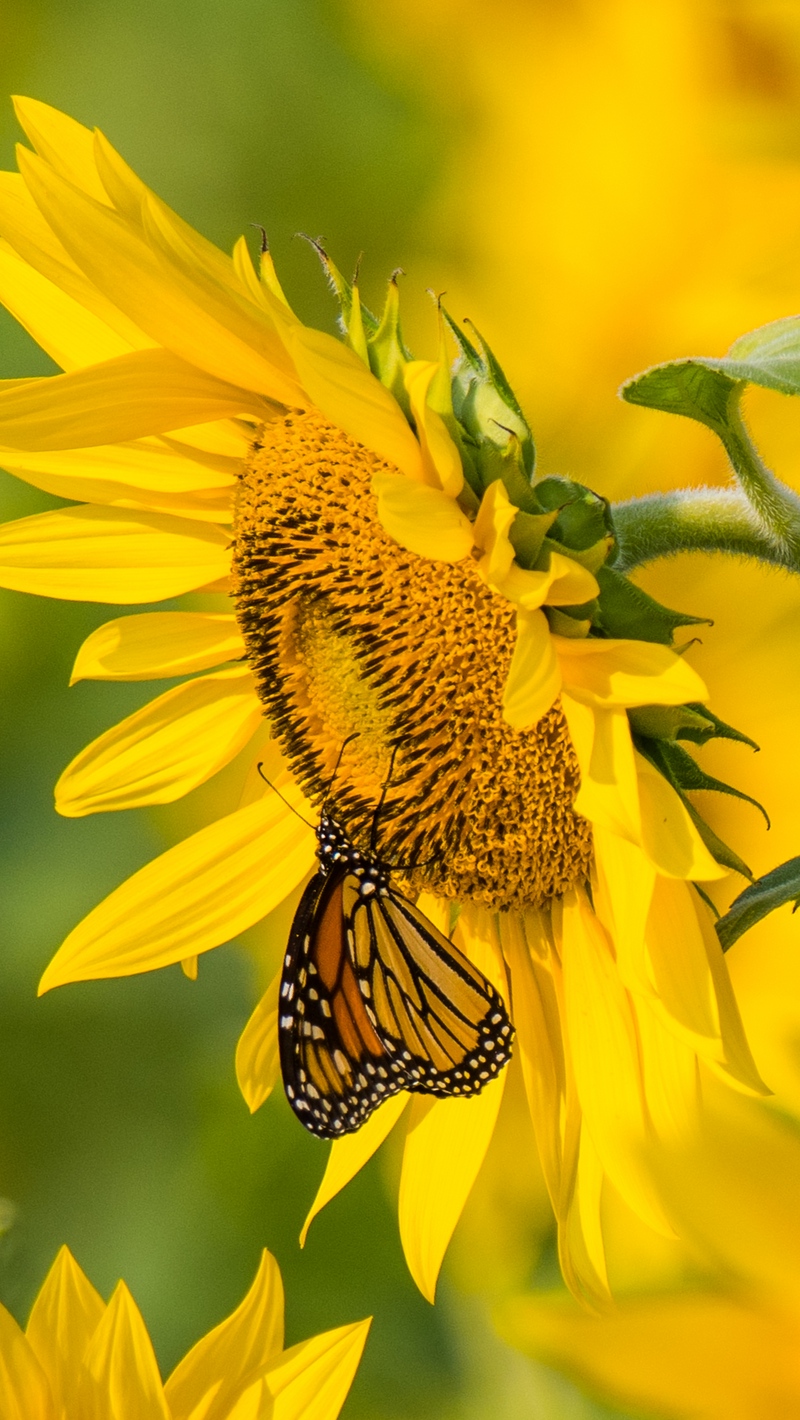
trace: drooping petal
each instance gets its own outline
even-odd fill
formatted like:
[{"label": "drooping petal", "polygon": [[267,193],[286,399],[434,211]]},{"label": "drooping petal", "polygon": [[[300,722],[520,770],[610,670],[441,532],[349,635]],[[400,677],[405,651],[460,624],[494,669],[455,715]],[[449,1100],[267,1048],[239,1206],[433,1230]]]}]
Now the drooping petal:
[{"label": "drooping petal", "polygon": [[728,870],[711,856],[687,810],[676,792],[661,774],[642,756],[636,753],[636,763],[642,826],[642,846],[661,874],[676,878],[709,881],[726,877]]},{"label": "drooping petal", "polygon": [[130,352],[132,346],[94,313],[58,287],[20,257],[6,241],[0,241],[0,301],[31,336],[62,369],[68,371],[111,359]]},{"label": "drooping petal", "polygon": [[26,1337],[49,1381],[57,1412],[68,1417],[78,1413],[81,1400],[81,1381],[82,1359],[105,1311],[105,1304],[65,1246],[59,1252],[35,1301],[26,1328]]},{"label": "drooping petal", "polygon": [[637,768],[627,715],[622,709],[596,709],[575,699],[565,691],[562,695],[562,706],[580,767],[581,783],[574,808],[593,824],[635,844],[640,844],[642,835]]},{"label": "drooping petal", "polygon": [[129,441],[227,417],[250,414],[260,419],[267,412],[259,396],[219,380],[164,349],[138,350],[64,375],[0,383],[0,447],[34,451],[63,450]]},{"label": "drooping petal", "polygon": [[92,632],[79,649],[69,684],[85,679],[132,681],[166,678],[197,672],[222,663],[243,658],[245,647],[234,616],[225,614],[178,612],[155,612],[128,616],[107,622]]},{"label": "drooping petal", "polygon": [[355,353],[333,337],[295,322],[287,325],[283,333],[284,339],[309,398],[331,421],[367,448],[372,450],[412,478],[422,481],[424,473],[419,445],[394,397],[366,367]]},{"label": "drooping petal", "polygon": [[208,1333],[188,1352],[166,1381],[165,1390],[172,1420],[228,1420],[233,1405],[255,1375],[275,1361],[282,1351],[284,1298],[280,1272],[274,1257],[265,1249],[262,1253],[256,1278],[241,1304],[229,1317]]},{"label": "drooping petal", "polygon": [[573,697],[600,707],[655,705],[675,705],[708,699],[708,692],[702,680],[685,659],[665,646],[646,641],[595,638],[575,639],[555,636],[554,640],[561,665],[565,686]]},{"label": "drooping petal", "polygon": [[79,753],[61,775],[55,789],[56,810],[65,817],[78,818],[89,814],[175,801],[217,773],[237,755],[259,727],[264,715],[251,672],[246,666],[226,669],[173,687],[99,737]]},{"label": "drooping petal", "polygon": [[[40,993],[71,981],[131,975],[176,963],[229,941],[268,913],[291,892],[314,864],[314,833],[272,792],[262,799],[210,825],[146,865],[101,902],[69,935],[45,972],[40,985]],[[282,794],[302,813],[303,798],[289,781],[277,781]]]},{"label": "drooping petal", "polygon": [[517,635],[509,671],[503,693],[503,711],[505,720],[516,730],[531,729],[551,707],[561,690],[561,676],[546,617],[542,611],[520,609],[517,613]]},{"label": "drooping petal", "polygon": [[487,1083],[477,1097],[432,1099],[421,1096],[412,1100],[404,1149],[399,1198],[399,1219],[401,1238],[408,1267],[422,1294],[433,1304],[439,1271],[448,1245],[488,1149],[502,1099],[506,1076],[506,1071]]},{"label": "drooping petal", "polygon": [[55,1409],[50,1387],[45,1373],[31,1346],[15,1320],[6,1309],[0,1304],[0,1412],[5,1420],[61,1420]]},{"label": "drooping petal", "polygon": [[682,1039],[664,1023],[663,1014],[652,999],[639,996],[634,1003],[641,1054],[644,1091],[649,1119],[659,1140],[670,1146],[685,1142],[692,1137],[700,1121],[700,1093],[696,1053],[687,1039]]},{"label": "drooping petal", "polygon": [[237,1043],[235,1065],[239,1087],[251,1113],[256,1111],[270,1095],[280,1076],[278,1029],[278,995],[281,977],[279,972],[273,979],[251,1015]]},{"label": "drooping petal", "polygon": [[378,519],[386,531],[398,544],[422,557],[437,561],[457,562],[469,555],[472,547],[471,525],[454,500],[440,490],[401,475],[383,472],[373,476],[372,488],[378,499]]},{"label": "drooping petal", "polygon": [[84,1357],[84,1364],[92,1379],[97,1413],[108,1420],[171,1420],[153,1347],[140,1313],[124,1282],[119,1282],[96,1330]]},{"label": "drooping petal", "polygon": [[325,1172],[300,1234],[300,1245],[304,1247],[310,1225],[319,1212],[343,1189],[369,1160],[388,1136],[408,1104],[410,1097],[407,1092],[400,1092],[387,1100],[372,1114],[358,1131],[333,1141]]},{"label": "drooping petal", "polygon": [[622,983],[630,991],[652,995],[655,990],[647,958],[645,934],[656,878],[656,871],[651,861],[639,847],[595,821],[593,825],[593,839],[598,880],[594,892],[595,909],[613,942]]},{"label": "drooping petal", "polygon": [[275,1403],[269,1420],[336,1420],[349,1391],[360,1361],[372,1318],[320,1334],[287,1350],[266,1372],[265,1381]]},{"label": "drooping petal", "polygon": [[214,291],[192,277],[192,272],[162,258],[138,230],[116,212],[80,191],[47,164],[23,148],[18,150],[19,169],[40,211],[83,273],[150,338],[211,374],[282,402],[304,403],[302,389],[288,371],[285,353],[272,325],[261,310],[244,298],[236,304],[220,286]]},{"label": "drooping petal", "polygon": [[630,1206],[655,1230],[673,1235],[640,1157],[648,1137],[635,1021],[629,997],[622,986],[607,936],[583,894],[573,891],[564,900],[562,951],[566,1024],[569,1052],[584,1120],[605,1171]]},{"label": "drooping petal", "polygon": [[428,394],[433,380],[440,368],[437,362],[421,361],[409,361],[404,370],[404,382],[419,440],[426,484],[442,489],[450,498],[457,498],[465,484],[460,454],[441,415],[428,404]]},{"label": "drooping petal", "polygon": [[151,602],[180,595],[228,574],[229,568],[228,535],[215,526],[148,512],[135,513],[85,506],[39,514],[0,526],[0,585],[9,589],[67,599],[119,603]]}]

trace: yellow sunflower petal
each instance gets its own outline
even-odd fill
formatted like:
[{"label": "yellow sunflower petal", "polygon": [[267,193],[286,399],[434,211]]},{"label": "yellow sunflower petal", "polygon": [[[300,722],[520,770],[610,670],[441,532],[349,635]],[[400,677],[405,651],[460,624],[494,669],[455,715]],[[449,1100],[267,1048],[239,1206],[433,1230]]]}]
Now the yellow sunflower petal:
[{"label": "yellow sunflower petal", "polygon": [[7,523],[0,527],[0,587],[67,599],[123,603],[150,602],[180,595],[229,573],[228,536],[215,526],[143,511],[135,514],[89,506],[63,509]]},{"label": "yellow sunflower petal", "polygon": [[117,1417],[133,1417],[137,1420],[171,1420],[153,1347],[140,1313],[124,1282],[119,1282],[114,1292],[83,1359],[83,1363],[94,1383],[95,1401],[98,1415]]},{"label": "yellow sunflower petal", "polygon": [[502,1099],[506,1075],[506,1071],[485,1085],[479,1096],[433,1100],[415,1096],[409,1114],[399,1193],[399,1219],[401,1239],[408,1267],[422,1294],[433,1304],[439,1271],[448,1245],[488,1149]]},{"label": "yellow sunflower petal", "polygon": [[108,203],[108,196],[98,174],[94,156],[93,132],[66,114],[45,103],[26,96],[14,96],[14,109],[21,127],[41,157],[63,176],[100,202]]},{"label": "yellow sunflower petal", "polygon": [[6,242],[0,242],[0,301],[32,337],[62,369],[67,371],[110,359],[131,351],[131,345],[127,341],[72,296],[65,293],[21,258]]},{"label": "yellow sunflower petal", "polygon": [[300,1234],[300,1246],[304,1247],[310,1225],[319,1212],[343,1189],[369,1160],[384,1141],[399,1119],[409,1101],[408,1093],[400,1092],[378,1107],[358,1131],[333,1141],[325,1172]]},{"label": "yellow sunflower petal", "polygon": [[257,1413],[269,1416],[269,1420],[336,1420],[350,1388],[360,1361],[371,1323],[369,1319],[318,1335],[287,1350],[266,1372],[265,1379],[268,1390],[273,1399],[274,1409]]},{"label": "yellow sunflower petal", "polygon": [[479,564],[482,574],[490,585],[502,586],[514,562],[515,553],[508,534],[518,511],[510,499],[501,479],[495,479],[484,492],[473,526],[473,535],[475,546],[482,554]]},{"label": "yellow sunflower petal", "polygon": [[273,979],[251,1015],[238,1041],[235,1056],[237,1082],[250,1111],[255,1112],[268,1098],[280,1076],[278,1028],[278,996],[281,977],[279,972]]},{"label": "yellow sunflower petal", "polygon": [[388,472],[381,472],[373,476],[372,489],[378,499],[378,519],[389,535],[402,547],[428,559],[447,562],[457,562],[469,555],[472,547],[472,532],[471,525],[454,500],[440,490],[406,477]]},{"label": "yellow sunflower petal", "polygon": [[26,1338],[49,1379],[58,1414],[68,1416],[80,1413],[81,1393],[80,1361],[105,1311],[105,1303],[86,1277],[67,1248],[62,1246],[35,1301],[26,1328]]},{"label": "yellow sunflower petal", "polygon": [[649,1118],[658,1138],[670,1146],[691,1140],[700,1121],[700,1093],[696,1052],[686,1039],[681,1039],[664,1022],[663,1013],[657,1010],[654,1000],[638,997],[635,1003],[635,1010],[641,1054],[645,1096]]},{"label": "yellow sunflower petal", "polygon": [[569,1047],[582,1114],[605,1171],[630,1206],[655,1230],[673,1235],[639,1156],[648,1138],[635,1021],[629,998],[622,985],[607,936],[583,894],[573,891],[564,900],[562,952],[566,1022]]},{"label": "yellow sunflower petal", "polygon": [[580,767],[581,785],[575,801],[575,809],[591,822],[635,844],[641,843],[642,830],[639,802],[639,782],[628,720],[624,710],[610,709],[596,709],[575,699],[565,691],[562,695],[562,706]]},{"label": "yellow sunflower petal", "polygon": [[237,666],[175,686],[97,738],[77,755],[61,775],[55,789],[56,810],[65,817],[79,818],[89,814],[173,802],[210,778],[237,755],[263,722],[263,711],[250,669]]},{"label": "yellow sunflower petal", "polygon": [[188,493],[231,490],[237,485],[235,473],[215,469],[199,459],[184,456],[158,438],[113,445],[51,451],[0,450],[0,464],[15,475],[42,487],[39,477],[50,479],[47,490],[76,501],[93,501],[72,491],[78,483],[113,485],[117,483],[126,490],[136,488],[142,491]]},{"label": "yellow sunflower petal", "polygon": [[636,758],[642,826],[642,846],[660,873],[670,877],[708,881],[726,877],[728,870],[711,856],[688,812],[675,790],[650,763],[637,753]]},{"label": "yellow sunflower petal", "polygon": [[[599,1292],[604,1301],[608,1295],[608,1280],[605,1245],[601,1217],[602,1196],[605,1174],[600,1157],[584,1121],[581,1130],[576,1181],[567,1228],[573,1251],[574,1265],[590,1297]],[[580,1231],[580,1247],[576,1234]]]},{"label": "yellow sunflower petal", "polygon": [[709,1062],[728,1084],[733,1083],[747,1093],[765,1096],[773,1093],[761,1078],[749,1048],[736,998],[730,978],[726,959],[709,914],[704,905],[698,900],[694,907],[703,937],[713,982],[719,1016],[722,1047],[721,1056],[717,1063]]},{"label": "yellow sunflower petal", "polygon": [[531,728],[551,708],[561,689],[561,675],[546,617],[542,611],[520,609],[517,613],[517,636],[502,701],[504,717],[513,728],[520,730]]},{"label": "yellow sunflower petal", "polygon": [[84,679],[132,681],[166,678],[204,670],[227,661],[242,659],[246,651],[234,615],[184,612],[157,612],[127,616],[107,622],[92,632],[79,649],[72,672],[70,685]]},{"label": "yellow sunflower petal", "polygon": [[266,411],[257,396],[220,381],[165,350],[139,350],[79,371],[51,377],[0,383],[0,447],[35,451],[80,448],[132,440],[250,411],[258,417]]},{"label": "yellow sunflower petal", "polygon": [[153,340],[209,373],[283,402],[302,403],[302,390],[275,362],[280,347],[271,324],[257,306],[234,303],[220,286],[213,293],[186,268],[164,261],[137,230],[111,209],[91,199],[25,149],[18,150],[19,168],[38,207],[73,259],[94,284]]},{"label": "yellow sunflower petal", "polygon": [[599,823],[593,822],[593,838],[598,880],[594,896],[596,909],[614,944],[621,980],[628,990],[650,995],[654,993],[655,988],[649,972],[645,941],[645,932],[657,874],[653,864],[639,847]]},{"label": "yellow sunflower petal", "polygon": [[7,1309],[0,1304],[0,1412],[5,1420],[59,1420],[46,1375],[25,1335]]},{"label": "yellow sunflower petal", "polygon": [[555,636],[554,640],[561,666],[565,686],[572,696],[600,707],[621,706],[629,707],[652,704],[675,705],[708,699],[708,692],[702,680],[685,659],[665,646],[643,641],[591,638],[580,640]]},{"label": "yellow sunflower petal", "polygon": [[[146,865],[107,897],[69,935],[46,970],[40,984],[40,993],[71,981],[131,975],[169,965],[227,942],[269,913],[303,878],[315,862],[315,839],[312,831],[272,792],[263,799],[215,822]],[[288,782],[279,784],[282,793],[301,813],[304,802],[298,790]]]},{"label": "yellow sunflower petal", "polygon": [[409,361],[404,370],[404,380],[419,441],[426,483],[441,489],[451,498],[457,498],[465,484],[460,454],[441,415],[429,406],[428,394],[432,382],[440,367],[437,362],[421,361]]},{"label": "yellow sunflower petal", "polygon": [[79,269],[45,221],[18,173],[0,172],[0,235],[18,255],[36,271],[72,299],[80,309],[89,312],[130,350],[152,347],[155,343],[104,296]]},{"label": "yellow sunflower petal", "polygon": [[256,1278],[239,1307],[225,1320],[205,1335],[179,1363],[166,1382],[165,1393],[173,1420],[188,1420],[192,1417],[200,1417],[204,1420],[228,1420],[232,1406],[252,1375],[273,1363],[283,1348],[284,1295],[280,1272],[274,1257],[265,1249],[262,1254]]},{"label": "yellow sunflower petal", "polygon": [[366,367],[356,354],[332,336],[295,323],[286,326],[284,338],[304,388],[312,402],[337,425],[357,441],[378,454],[412,478],[422,481],[424,474],[420,447],[395,398]]}]

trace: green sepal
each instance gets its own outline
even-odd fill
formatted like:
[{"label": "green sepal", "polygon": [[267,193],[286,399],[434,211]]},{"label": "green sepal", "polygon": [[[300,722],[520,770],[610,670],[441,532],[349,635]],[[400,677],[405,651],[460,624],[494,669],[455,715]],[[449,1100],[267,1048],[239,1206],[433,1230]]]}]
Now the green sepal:
[{"label": "green sepal", "polygon": [[696,882],[692,882],[692,887],[710,911],[715,919],[719,919],[720,915],[720,911],[707,892]]},{"label": "green sepal", "polygon": [[541,510],[528,475],[525,470],[521,444],[515,435],[510,435],[506,444],[501,447],[495,444],[471,445],[471,452],[480,486],[481,495],[494,481],[502,480],[510,501],[523,512],[541,516]]},{"label": "green sepal", "polygon": [[742,732],[729,725],[706,706],[699,703],[692,703],[683,708],[696,713],[712,724],[714,728],[712,733],[701,739],[697,738],[693,733],[681,733],[678,738],[692,740],[697,743],[705,743],[708,738],[722,738],[745,744],[757,752],[760,747],[756,742]]},{"label": "green sepal", "polygon": [[599,610],[595,625],[609,637],[650,641],[669,646],[673,645],[674,633],[679,627],[710,623],[707,618],[699,618],[672,610],[662,605],[622,574],[605,564],[595,574],[600,587]]},{"label": "green sepal", "polygon": [[535,494],[541,508],[545,511],[558,510],[558,517],[553,530],[553,537],[574,551],[586,551],[602,541],[613,538],[613,528],[608,501],[595,493],[586,486],[557,475],[552,475],[535,483]]},{"label": "green sepal", "polygon": [[689,801],[681,794],[682,800],[701,838],[712,857],[721,865],[752,881],[753,875],[751,870],[743,859],[718,836]]},{"label": "green sepal", "polygon": [[395,397],[407,418],[410,418],[410,405],[404,382],[404,370],[413,357],[403,341],[400,322],[399,295],[397,279],[402,272],[398,269],[393,272],[389,282],[386,300],[380,322],[368,335],[367,342],[369,364],[372,371],[381,382]]},{"label": "green sepal", "polygon": [[695,709],[688,706],[661,706],[655,705],[628,709],[628,715],[632,730],[641,737],[663,740],[687,739],[702,745],[717,734],[713,721],[706,716],[702,708]]},{"label": "green sepal", "polygon": [[[340,324],[343,332],[347,338],[353,321],[354,287],[345,279],[328,254],[321,239],[314,239],[302,233],[300,235],[313,247],[321,263],[331,289],[340,307]],[[373,333],[378,328],[378,320],[370,310],[358,299],[358,318],[366,333]]]},{"label": "green sepal", "polygon": [[479,472],[483,477],[482,462],[488,449],[504,449],[513,440],[518,440],[522,469],[529,484],[535,465],[535,449],[530,429],[513,392],[493,353],[477,331],[472,327],[479,347],[474,346],[443,306],[442,315],[458,347],[458,356],[452,371],[452,394],[454,415],[461,425],[471,446],[472,455]]},{"label": "green sepal", "polygon": [[[676,751],[690,761],[694,769],[702,776],[702,772],[689,755],[673,742],[646,739],[634,736],[635,747],[673,787],[687,810],[702,840],[715,861],[752,881],[754,876],[745,861],[717,835],[686,796],[685,789],[703,787],[716,787],[720,781],[710,781],[707,785],[683,783],[682,779],[694,778],[692,771],[687,771],[673,756],[664,754],[664,750]],[[737,797],[747,797],[723,785],[722,792],[732,793]]]},{"label": "green sepal", "polygon": [[800,857],[794,857],[756,880],[738,896],[716,923],[716,929],[723,951],[727,951],[740,937],[777,908],[793,902],[795,912],[800,902]]},{"label": "green sepal", "polygon": [[[585,611],[585,608],[559,608],[546,606],[544,610],[552,633],[570,639],[584,639],[588,634],[591,628],[591,614],[580,617],[574,614],[580,611]],[[588,603],[587,607],[592,608],[595,603]]]},{"label": "green sepal", "polygon": [[722,793],[752,804],[763,815],[767,828],[771,826],[768,814],[762,805],[753,797],[707,774],[688,751],[673,740],[657,740],[649,746],[650,758],[676,788],[682,791],[701,790]]},{"label": "green sepal", "polygon": [[546,535],[557,517],[557,510],[546,513],[531,513],[521,510],[517,514],[509,531],[509,538],[514,549],[516,561],[523,567],[530,570],[535,567],[540,555]]},{"label": "green sepal", "polygon": [[573,560],[595,575],[603,564],[613,545],[609,537],[600,540],[587,549],[577,550],[549,536],[544,539],[536,570],[547,570],[549,566],[549,553],[556,552]]}]

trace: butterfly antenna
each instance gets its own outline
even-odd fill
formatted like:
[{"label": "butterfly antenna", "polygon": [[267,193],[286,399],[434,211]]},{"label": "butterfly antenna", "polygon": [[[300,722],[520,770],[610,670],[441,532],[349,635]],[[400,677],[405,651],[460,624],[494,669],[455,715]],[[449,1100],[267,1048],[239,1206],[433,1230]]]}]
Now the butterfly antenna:
[{"label": "butterfly antenna", "polygon": [[359,737],[359,732],[354,732],[345,739],[342,743],[331,778],[326,789],[321,811],[324,812],[329,801],[332,789],[337,776],[346,747],[355,739]]},{"label": "butterfly antenna", "polygon": [[388,774],[383,784],[380,796],[374,812],[370,833],[369,849],[371,855],[375,855],[377,843],[377,829],[379,817],[383,808],[392,777],[398,748],[396,744],[392,750]]},{"label": "butterfly antenna", "polygon": [[263,771],[263,762],[257,763],[257,771],[264,782],[273,790],[289,809],[311,829],[316,832],[317,825],[310,823],[288,800],[272,781],[269,780]]}]

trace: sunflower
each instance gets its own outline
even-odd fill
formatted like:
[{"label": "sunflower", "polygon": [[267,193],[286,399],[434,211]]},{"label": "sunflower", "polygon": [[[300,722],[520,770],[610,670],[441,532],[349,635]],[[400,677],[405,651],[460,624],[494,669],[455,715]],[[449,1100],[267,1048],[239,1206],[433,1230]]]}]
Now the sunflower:
[{"label": "sunflower", "polygon": [[201,1415],[221,1420],[266,1414],[300,1420],[335,1420],[350,1389],[371,1322],[364,1321],[330,1331],[284,1350],[283,1291],[278,1265],[265,1249],[251,1289],[235,1312],[194,1345],[164,1384],[143,1318],[124,1282],[120,1281],[106,1305],[66,1247],[62,1247],[35,1301],[24,1333],[6,1309],[0,1305],[0,1399],[5,1420],[74,1420],[89,1414],[99,1420],[186,1420]]},{"label": "sunflower", "polygon": [[[343,341],[304,326],[288,307],[265,246],[257,269],[242,238],[230,258],[204,240],[147,189],[103,137],[39,102],[20,100],[16,111],[34,150],[19,149],[19,173],[0,176],[0,298],[66,372],[48,379],[7,381],[0,392],[0,450],[7,470],[73,503],[0,529],[0,585],[46,595],[135,605],[208,589],[231,596],[230,612],[145,612],[101,625],[79,649],[72,679],[138,680],[192,675],[98,738],[65,769],[55,790],[58,811],[69,816],[173,801],[210,778],[249,745],[252,768],[241,805],[133,874],[72,931],[43,975],[41,991],[72,981],[129,975],[180,962],[194,976],[198,957],[262,919],[305,880],[315,861],[314,835],[301,818],[325,800],[335,773],[334,807],[354,843],[366,842],[392,765],[381,825],[381,856],[408,863],[403,886],[508,1000],[534,1128],[558,1225],[563,1272],[576,1292],[599,1301],[607,1288],[598,1206],[605,1178],[654,1229],[672,1229],[647,1163],[647,1151],[694,1126],[701,1070],[712,1070],[739,1089],[762,1094],[705,897],[694,889],[740,865],[686,798],[679,739],[742,738],[706,709],[707,691],[685,656],[670,648],[674,629],[693,620],[658,606],[613,569],[615,531],[607,502],[565,478],[536,479],[531,432],[498,363],[476,331],[470,340],[440,307],[438,359],[413,360],[402,339],[396,278],[377,319],[321,251],[342,310]],[[406,1132],[398,1211],[406,1256],[419,1287],[432,1299],[442,1258],[492,1137],[506,1073],[468,1100],[395,1095],[354,1135],[335,1141],[312,1215],[354,1175],[404,1114]],[[251,1110],[266,1100],[278,1077],[277,976],[247,1023],[236,1054],[239,1082]],[[272,737],[274,792],[256,774],[263,717]]]}]

